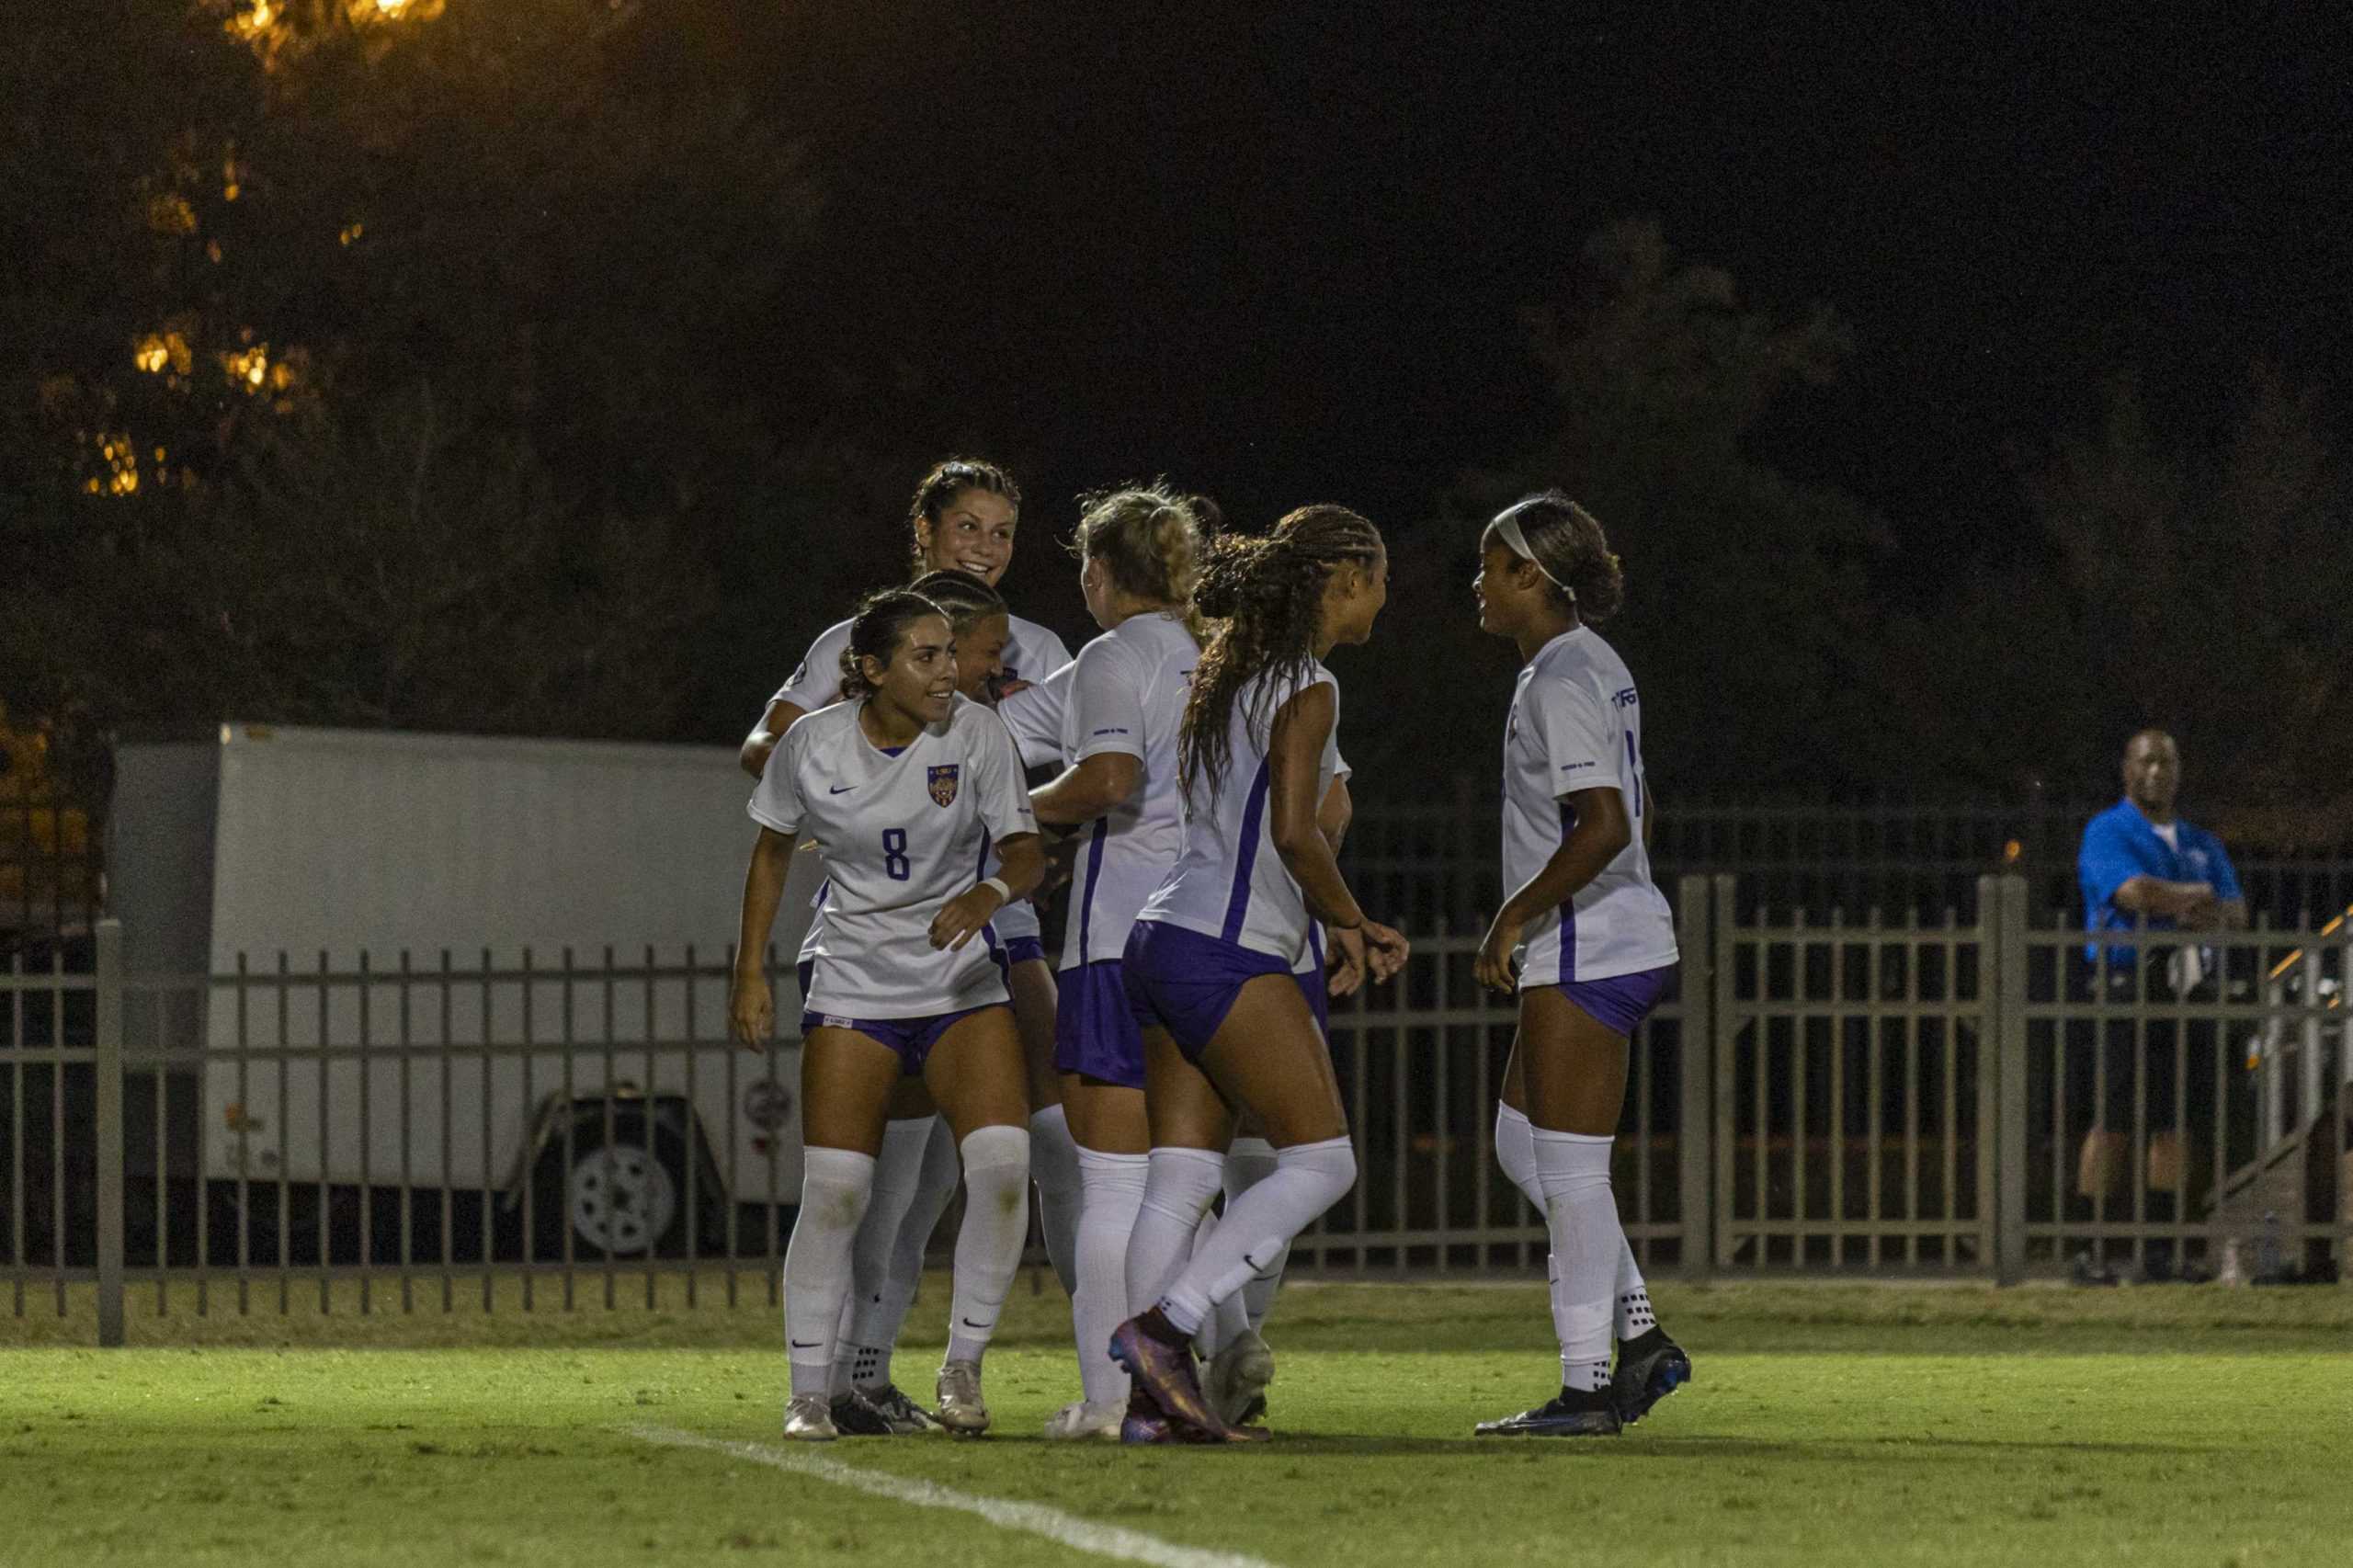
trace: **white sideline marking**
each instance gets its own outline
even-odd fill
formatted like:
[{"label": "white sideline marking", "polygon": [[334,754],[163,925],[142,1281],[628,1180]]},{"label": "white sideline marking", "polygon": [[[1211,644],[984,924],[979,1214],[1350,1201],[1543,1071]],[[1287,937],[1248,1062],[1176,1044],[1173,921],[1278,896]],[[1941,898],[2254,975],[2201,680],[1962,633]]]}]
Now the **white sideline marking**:
[{"label": "white sideline marking", "polygon": [[861,1469],[806,1449],[718,1438],[664,1427],[630,1427],[631,1436],[653,1443],[710,1451],[824,1481],[908,1505],[970,1513],[1001,1528],[1031,1533],[1067,1547],[1109,1558],[1168,1568],[1277,1568],[1267,1560],[1239,1553],[1180,1546],[1138,1531],[1088,1520],[1044,1505],[1005,1500],[960,1492],[932,1482]]}]

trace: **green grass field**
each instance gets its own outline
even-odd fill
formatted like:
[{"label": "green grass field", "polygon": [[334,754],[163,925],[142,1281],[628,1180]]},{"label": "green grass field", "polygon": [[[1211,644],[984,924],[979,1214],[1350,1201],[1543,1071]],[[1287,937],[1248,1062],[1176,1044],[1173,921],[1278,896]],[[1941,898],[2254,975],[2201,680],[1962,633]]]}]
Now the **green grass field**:
[{"label": "green grass field", "polygon": [[[1299,1286],[1276,1309],[1275,1443],[1263,1449],[1147,1450],[1046,1444],[1032,1435],[1074,1386],[1058,1301],[1022,1285],[988,1369],[998,1435],[977,1444],[938,1438],[844,1441],[813,1452],[776,1441],[784,1365],[767,1308],[352,1317],[133,1318],[131,1349],[88,1350],[88,1321],[0,1317],[0,1564],[723,1564],[823,1561],[984,1565],[1108,1560],[1030,1532],[1043,1519],[1141,1562],[1210,1564],[1755,1563],[2339,1564],[2353,1560],[2353,1291],[2095,1290],[1850,1285],[1657,1287],[1663,1318],[1693,1352],[1699,1381],[1615,1442],[1473,1442],[1471,1422],[1542,1398],[1554,1373],[1540,1287]],[[882,1475],[934,1483],[933,1501],[1040,1504],[1060,1513],[986,1518],[859,1490]],[[901,1381],[927,1389],[934,1343],[902,1349]],[[650,1440],[654,1432],[757,1446],[734,1451]],[[933,1323],[945,1280],[932,1282],[915,1322]]]}]

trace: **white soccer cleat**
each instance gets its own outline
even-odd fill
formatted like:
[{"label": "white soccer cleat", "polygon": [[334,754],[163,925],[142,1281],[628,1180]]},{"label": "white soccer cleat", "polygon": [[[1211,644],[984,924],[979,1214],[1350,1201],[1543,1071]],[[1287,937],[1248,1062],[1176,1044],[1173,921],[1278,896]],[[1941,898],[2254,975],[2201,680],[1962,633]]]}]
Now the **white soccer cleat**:
[{"label": "white soccer cleat", "polygon": [[1100,1405],[1074,1402],[1064,1406],[1046,1422],[1043,1435],[1050,1440],[1090,1440],[1119,1441],[1126,1409],[1126,1404]]},{"label": "white soccer cleat", "polygon": [[946,1362],[940,1369],[937,1385],[938,1403],[934,1414],[937,1420],[955,1437],[979,1437],[988,1429],[991,1418],[981,1393],[981,1368],[977,1361],[960,1360]]},{"label": "white soccer cleat", "polygon": [[829,1397],[822,1392],[791,1397],[786,1408],[783,1427],[784,1438],[795,1441],[833,1441],[839,1436],[831,1416]]},{"label": "white soccer cleat", "polygon": [[1214,1413],[1230,1426],[1240,1427],[1265,1411],[1265,1392],[1275,1375],[1274,1358],[1267,1343],[1257,1332],[1246,1330],[1233,1338],[1207,1364],[1202,1380],[1202,1392]]}]

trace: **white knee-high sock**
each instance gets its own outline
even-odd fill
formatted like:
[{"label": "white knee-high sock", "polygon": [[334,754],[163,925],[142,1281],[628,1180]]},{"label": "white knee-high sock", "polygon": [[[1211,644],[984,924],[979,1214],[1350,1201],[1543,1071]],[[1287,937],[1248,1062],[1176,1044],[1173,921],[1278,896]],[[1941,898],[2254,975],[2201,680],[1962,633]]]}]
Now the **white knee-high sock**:
[{"label": "white knee-high sock", "polygon": [[1208,1244],[1164,1290],[1157,1304],[1171,1324],[1183,1334],[1195,1334],[1216,1303],[1242,1289],[1276,1254],[1348,1190],[1356,1179],[1357,1168],[1351,1141],[1344,1137],[1278,1150],[1276,1171],[1242,1196],[1227,1212]]},{"label": "white knee-high sock", "polygon": [[[1499,1166],[1540,1213],[1544,1207],[1542,1190],[1536,1178],[1535,1153],[1531,1125],[1523,1114],[1499,1102],[1495,1131],[1495,1149]],[[1614,1281],[1614,1335],[1619,1340],[1631,1339],[1658,1324],[1640,1267],[1620,1229],[1620,1251]],[[1548,1256],[1548,1280],[1558,1272],[1555,1265]]]},{"label": "white knee-high sock", "polygon": [[948,1360],[979,1361],[986,1348],[1018,1267],[1028,1231],[1028,1195],[1029,1181],[1029,1136],[1025,1127],[990,1126],[974,1130],[961,1145],[968,1201],[956,1244]]},{"label": "white knee-high sock", "polygon": [[939,1119],[926,1116],[887,1121],[875,1162],[870,1198],[852,1248],[852,1290],[846,1301],[836,1349],[833,1392],[838,1397],[854,1386],[878,1388],[887,1381],[890,1353],[903,1307],[895,1314],[887,1311],[892,1261],[905,1220],[918,1195],[926,1148]]},{"label": "white knee-high sock", "polygon": [[[1229,1150],[1225,1166],[1223,1188],[1226,1207],[1229,1210],[1241,1195],[1273,1173],[1276,1167],[1275,1150],[1263,1137],[1236,1138]],[[1288,1244],[1245,1285],[1242,1293],[1248,1327],[1254,1331],[1262,1329],[1287,1267],[1290,1248]]]},{"label": "white knee-high sock", "polygon": [[1107,1354],[1110,1335],[1129,1314],[1124,1268],[1131,1238],[1146,1189],[1147,1156],[1109,1153],[1080,1147],[1077,1153],[1083,1185],[1083,1201],[1076,1235],[1076,1288],[1072,1296],[1073,1326],[1085,1400],[1094,1405],[1112,1405],[1128,1398],[1129,1375]]},{"label": "white knee-high sock", "polygon": [[919,1288],[929,1241],[956,1188],[959,1168],[954,1139],[944,1118],[934,1118],[925,1144],[915,1198],[897,1231],[882,1299],[860,1321],[861,1335],[881,1351],[870,1381],[854,1368],[854,1381],[860,1389],[878,1390],[891,1381],[891,1354]]},{"label": "white knee-high sock", "polygon": [[[1206,1360],[1249,1329],[1246,1287],[1218,1302],[1193,1339],[1196,1353]],[[1219,1214],[1213,1211],[1204,1215],[1195,1233],[1191,1256],[1197,1256],[1211,1241],[1221,1222]]]},{"label": "white knee-high sock", "polygon": [[1058,1104],[1034,1112],[1029,1119],[1032,1180],[1038,1191],[1042,1235],[1049,1258],[1066,1296],[1076,1290],[1076,1239],[1084,1199],[1077,1148],[1068,1127],[1064,1108]]},{"label": "white knee-high sock", "polygon": [[1563,1388],[1592,1392],[1608,1387],[1613,1324],[1614,1283],[1624,1242],[1610,1186],[1609,1165],[1612,1139],[1533,1128],[1537,1170],[1552,1250],[1552,1309],[1562,1356]]},{"label": "white knee-high sock", "polygon": [[876,1160],[863,1153],[819,1146],[806,1149],[801,1205],[785,1258],[785,1313],[792,1395],[830,1394],[834,1350],[845,1299],[851,1290],[851,1254],[855,1235],[869,1205]]},{"label": "white knee-high sock", "polygon": [[[1214,1151],[1162,1145],[1150,1153],[1146,1187],[1125,1258],[1127,1316],[1142,1312],[1156,1301],[1170,1283],[1194,1258],[1194,1239],[1220,1188],[1224,1156]],[[1187,1326],[1187,1333],[1199,1331],[1199,1321]]]}]

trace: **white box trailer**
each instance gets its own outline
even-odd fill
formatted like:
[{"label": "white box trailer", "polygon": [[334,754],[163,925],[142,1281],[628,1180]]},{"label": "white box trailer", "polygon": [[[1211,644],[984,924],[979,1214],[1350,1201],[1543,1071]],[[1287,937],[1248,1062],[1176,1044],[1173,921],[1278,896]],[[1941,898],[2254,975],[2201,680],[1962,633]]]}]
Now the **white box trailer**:
[{"label": "white box trailer", "polygon": [[[580,1252],[627,1255],[676,1244],[691,1190],[703,1202],[797,1203],[801,1174],[796,993],[788,970],[777,988],[781,1043],[763,1057],[729,1043],[726,975],[744,872],[756,831],[743,809],[750,787],[732,749],[230,724],[199,742],[129,742],[119,747],[109,859],[113,912],[123,924],[127,971],[165,1002],[177,983],[190,1006],[130,1008],[131,1045],[201,1050],[202,1176],[211,1183],[404,1186],[494,1194],[511,1209],[530,1177],[540,1215],[558,1194]],[[801,857],[775,939],[788,959],[807,920],[814,857]]]}]

